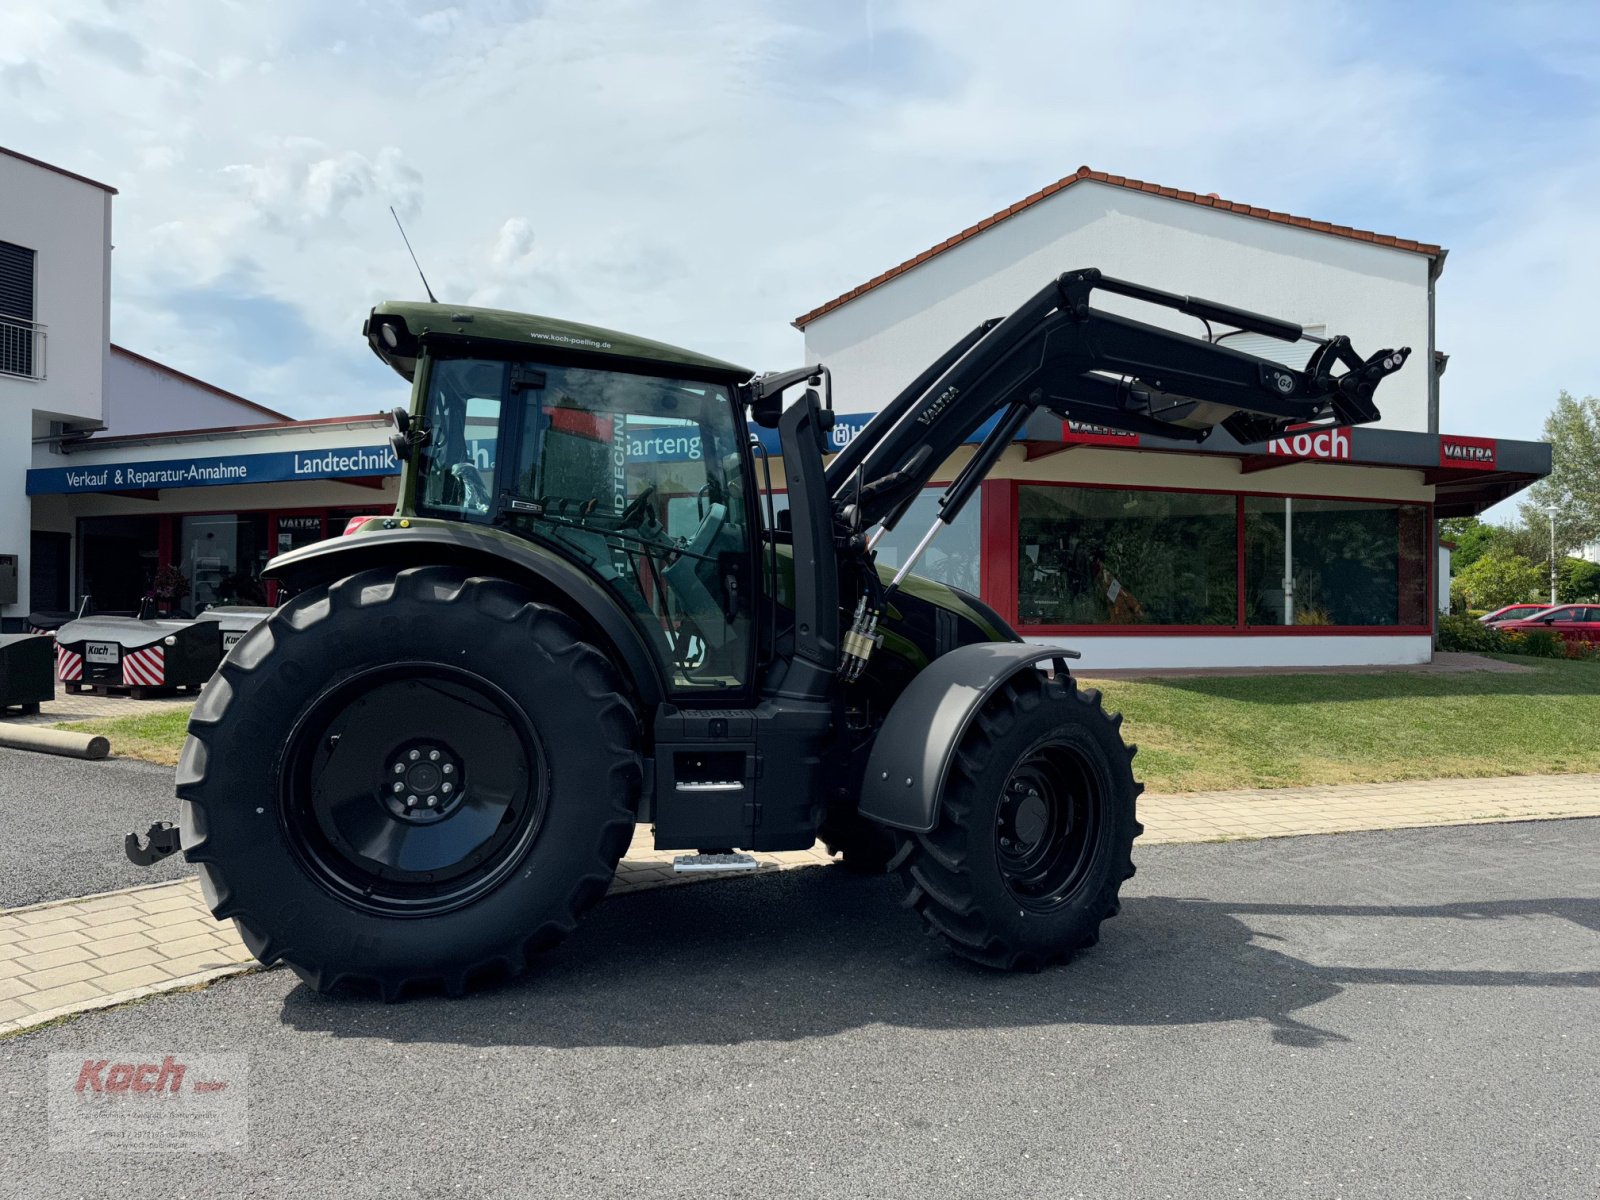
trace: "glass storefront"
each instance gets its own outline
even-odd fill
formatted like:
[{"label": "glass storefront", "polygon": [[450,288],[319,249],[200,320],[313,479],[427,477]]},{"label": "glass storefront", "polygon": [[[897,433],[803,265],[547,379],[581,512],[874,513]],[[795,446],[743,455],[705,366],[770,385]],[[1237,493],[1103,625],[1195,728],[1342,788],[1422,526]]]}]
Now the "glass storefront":
[{"label": "glass storefront", "polygon": [[[980,553],[982,528],[980,495],[975,494],[949,526],[940,530],[913,569],[914,574],[963,589],[975,595],[981,591]],[[894,529],[882,536],[876,548],[877,563],[882,567],[898,569],[938,516],[938,501],[947,489],[941,486],[924,489]]]},{"label": "glass storefront", "polygon": [[1309,628],[1425,628],[1429,622],[1430,514],[1424,504],[1027,484],[1017,486],[1017,603],[1019,624],[1027,628],[1124,625],[1235,629],[1293,626]]},{"label": "glass storefront", "polygon": [[78,522],[78,595],[90,595],[96,613],[132,615],[137,613],[154,580],[158,567],[160,529],[157,516],[103,516],[81,518]]},{"label": "glass storefront", "polygon": [[[954,522],[940,531],[913,569],[914,575],[960,588],[974,595],[980,595],[982,587],[981,541],[982,537],[982,503],[980,492],[970,498]],[[947,491],[943,485],[924,488],[894,530],[883,535],[876,547],[876,561],[880,568],[897,569],[927,532],[939,512],[938,499]],[[789,505],[787,492],[773,492],[772,498],[774,513],[786,510]],[[765,523],[765,502],[763,498],[762,518]]]},{"label": "glass storefront", "polygon": [[1425,624],[1427,620],[1427,569],[1429,536],[1426,506],[1379,502],[1248,496],[1244,498],[1246,624],[1250,626],[1341,626],[1372,627]]},{"label": "glass storefront", "polygon": [[1230,495],[1023,485],[1018,494],[1018,605],[1022,625],[1141,625],[1232,626],[1237,620],[1237,548],[1236,499]]},{"label": "glass storefront", "polygon": [[261,575],[268,559],[267,514],[258,513],[181,516],[174,557],[189,585],[188,606],[194,613],[217,605],[266,605],[268,596]]}]

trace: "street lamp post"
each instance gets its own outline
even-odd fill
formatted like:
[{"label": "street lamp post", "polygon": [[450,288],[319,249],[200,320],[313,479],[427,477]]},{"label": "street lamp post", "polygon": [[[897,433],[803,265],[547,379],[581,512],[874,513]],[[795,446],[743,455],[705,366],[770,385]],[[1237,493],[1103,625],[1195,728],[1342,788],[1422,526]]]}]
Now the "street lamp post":
[{"label": "street lamp post", "polygon": [[1550,534],[1550,604],[1553,608],[1557,603],[1557,575],[1556,552],[1555,518],[1559,508],[1553,506],[1549,506],[1544,509],[1549,518]]}]

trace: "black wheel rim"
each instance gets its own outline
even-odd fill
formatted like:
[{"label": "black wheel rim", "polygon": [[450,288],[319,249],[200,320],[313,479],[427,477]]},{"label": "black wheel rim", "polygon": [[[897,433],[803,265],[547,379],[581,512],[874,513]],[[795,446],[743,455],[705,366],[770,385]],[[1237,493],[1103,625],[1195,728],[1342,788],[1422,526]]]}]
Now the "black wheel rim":
[{"label": "black wheel rim", "polygon": [[429,916],[468,904],[492,890],[519,864],[540,831],[547,803],[546,761],[534,727],[522,709],[495,685],[468,671],[431,664],[398,664],[350,677],[323,695],[303,716],[288,740],[280,783],[280,813],[287,841],[314,880],[352,906],[393,915]]},{"label": "black wheel rim", "polygon": [[1002,878],[1009,893],[1024,907],[1043,912],[1065,903],[1088,876],[1098,840],[1100,820],[1099,790],[1095,775],[1079,749],[1058,740],[1045,739],[1023,755],[1003,787],[996,819],[996,846]]}]

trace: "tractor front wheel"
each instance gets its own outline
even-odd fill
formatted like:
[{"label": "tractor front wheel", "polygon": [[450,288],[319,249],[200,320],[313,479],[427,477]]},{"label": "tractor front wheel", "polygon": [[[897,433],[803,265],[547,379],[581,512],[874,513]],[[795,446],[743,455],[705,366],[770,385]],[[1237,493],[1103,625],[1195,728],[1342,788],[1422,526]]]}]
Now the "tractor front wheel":
[{"label": "tractor front wheel", "polygon": [[908,888],[906,905],[919,913],[928,931],[961,956],[997,968],[1034,969],[1063,961],[1097,941],[1100,924],[1119,910],[1119,886],[1134,873],[1130,847],[1140,831],[1134,808],[1140,790],[1130,770],[1134,750],[1120,738],[1120,717],[1105,713],[1098,691],[1080,690],[1067,674],[1028,670],[1007,681],[973,717],[957,749],[932,832],[898,834],[900,845],[894,862]]},{"label": "tractor front wheel", "polygon": [[480,981],[519,973],[531,954],[556,943],[606,890],[632,833],[642,776],[638,722],[611,664],[567,616],[507,582],[440,566],[364,573],[303,593],[250,632],[228,656],[196,705],[178,771],[183,846],[216,917],[233,919],[247,947],[265,964],[282,959],[319,991],[350,980],[393,1000],[410,988],[438,987],[455,994]]}]

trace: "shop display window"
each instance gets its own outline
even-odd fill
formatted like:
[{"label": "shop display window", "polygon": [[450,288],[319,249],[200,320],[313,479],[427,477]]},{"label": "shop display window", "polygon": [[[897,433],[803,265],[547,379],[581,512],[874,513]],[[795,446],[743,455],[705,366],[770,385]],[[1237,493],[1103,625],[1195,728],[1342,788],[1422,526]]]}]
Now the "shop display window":
[{"label": "shop display window", "polygon": [[1018,498],[1018,608],[1023,625],[1234,625],[1237,608],[1236,500],[1231,495],[1022,485]]}]

